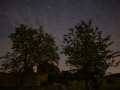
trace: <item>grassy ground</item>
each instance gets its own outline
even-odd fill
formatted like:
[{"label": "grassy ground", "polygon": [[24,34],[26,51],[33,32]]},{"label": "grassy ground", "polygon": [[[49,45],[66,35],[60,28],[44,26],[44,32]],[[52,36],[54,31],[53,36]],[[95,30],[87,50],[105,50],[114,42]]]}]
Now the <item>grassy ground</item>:
[{"label": "grassy ground", "polygon": [[[0,74],[0,87],[4,87],[17,86],[19,82],[20,74],[8,73],[6,74]],[[46,74],[41,75],[39,74],[29,74],[25,76],[24,79],[24,86],[28,87],[31,86],[40,86],[40,85],[43,81],[47,81],[47,79],[48,75]]]},{"label": "grassy ground", "polygon": [[[28,86],[24,87],[23,90],[79,90],[85,90],[85,83],[83,81],[79,81],[75,80],[74,81],[70,81],[66,84],[62,83],[61,84],[57,83],[53,83],[49,85],[42,87],[41,88],[41,89],[40,88],[39,86],[34,87]],[[105,77],[101,78],[98,78],[100,82],[101,81],[102,82],[102,86],[101,86],[100,90],[120,90],[120,77]],[[0,88],[0,90],[17,90],[17,87],[3,87],[5,88]],[[94,90],[91,88],[90,86],[90,90]]]},{"label": "grassy ground", "polygon": [[102,86],[103,90],[120,90],[120,77],[106,77],[102,78],[99,78],[100,81],[102,81]]},{"label": "grassy ground", "polygon": [[[102,87],[101,85],[100,90],[120,90],[120,77],[106,77],[102,78],[98,78],[100,79],[98,80],[102,82]],[[83,81],[77,82],[79,81],[71,81],[67,83],[69,84],[67,85],[65,85],[67,89],[68,90],[85,90],[85,83]],[[94,90],[91,88],[90,86],[90,90]]]}]

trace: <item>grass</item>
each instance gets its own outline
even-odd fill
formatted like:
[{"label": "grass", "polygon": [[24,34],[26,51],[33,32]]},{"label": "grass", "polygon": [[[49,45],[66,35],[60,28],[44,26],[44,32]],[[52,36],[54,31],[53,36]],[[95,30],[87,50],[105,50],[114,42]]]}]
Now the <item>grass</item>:
[{"label": "grass", "polygon": [[[20,74],[16,74],[9,73],[5,74],[0,74],[0,87],[6,87],[17,86],[19,82]],[[40,85],[43,81],[47,81],[47,79],[48,75],[46,74],[42,75],[38,74],[29,74],[25,76],[24,79],[24,86],[28,87],[31,86],[40,86]]]},{"label": "grass", "polygon": [[103,90],[120,90],[120,77],[111,77],[107,76],[109,77],[99,78],[100,81],[102,81],[102,86]]},{"label": "grass", "polygon": [[[45,74],[44,76],[36,75],[37,80],[36,78],[35,81],[30,82],[32,81],[28,79],[25,83],[25,88],[24,86],[23,90],[66,90],[62,88],[65,87],[66,89],[67,90],[85,90],[85,85],[84,81],[79,81],[75,80],[67,82],[67,84],[63,83],[57,84],[59,83],[53,83],[45,86],[40,89],[40,85],[42,81],[43,83],[44,79],[45,81],[47,77]],[[111,77],[107,76],[109,77],[102,77],[97,79],[102,82],[102,85],[100,90],[120,90],[120,77]],[[13,86],[6,86],[2,85],[4,86],[0,87],[0,90],[17,90],[17,87]],[[5,84],[5,80],[6,80],[7,84],[4,85],[8,85],[11,83],[7,82],[8,81],[12,80],[7,77],[7,75],[1,84],[4,82]],[[91,88],[90,86],[90,90],[94,90]],[[10,80],[7,80],[5,79],[9,79]],[[34,84],[35,86],[32,85]],[[2,81],[2,78],[1,79]]]},{"label": "grass", "polygon": [[[98,78],[98,80],[102,82],[102,87],[101,85],[100,90],[120,90],[120,77],[104,77],[102,78]],[[85,89],[85,85],[84,81],[69,81],[67,86],[66,84],[65,86],[67,89],[68,90],[87,90]],[[91,88],[90,86],[90,90],[94,90]],[[109,81],[111,82],[108,82]]]}]

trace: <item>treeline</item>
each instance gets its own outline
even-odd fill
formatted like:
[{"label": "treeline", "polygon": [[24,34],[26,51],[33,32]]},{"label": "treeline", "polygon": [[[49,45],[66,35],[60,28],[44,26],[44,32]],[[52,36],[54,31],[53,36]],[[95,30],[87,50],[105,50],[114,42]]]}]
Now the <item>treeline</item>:
[{"label": "treeline", "polygon": [[60,71],[62,72],[51,74],[53,73],[49,73],[48,76],[48,82],[52,82],[65,83],[67,84],[69,81],[78,80],[78,81],[82,81],[85,79],[81,76],[83,75],[78,73],[79,72],[73,73],[69,71]]},{"label": "treeline", "polygon": [[[62,52],[58,52],[59,48],[56,44],[55,39],[51,34],[44,32],[43,28],[41,26],[39,29],[35,29],[29,28],[25,25],[21,24],[20,27],[15,27],[15,32],[9,35],[9,37],[12,41],[12,52],[7,52],[4,56],[0,58],[4,59],[3,63],[2,64],[2,70],[5,71],[13,73],[21,73],[18,84],[19,90],[22,90],[23,84],[25,81],[25,76],[29,73],[33,73],[32,68],[37,65],[37,73],[41,73],[48,74],[48,77],[49,81],[56,81],[60,82],[75,79],[79,80],[83,79],[85,83],[86,89],[87,90],[89,90],[89,85],[91,85],[94,90],[98,90],[101,84],[98,80],[97,77],[103,76],[108,68],[112,66],[116,66],[115,67],[119,65],[120,61],[116,62],[115,63],[115,58],[119,56],[120,56],[120,55],[119,51],[115,51],[115,52],[108,47],[114,43],[110,41],[111,36],[109,35],[105,37],[102,37],[102,31],[98,31],[98,26],[95,28],[92,27],[92,19],[91,21],[90,19],[88,23],[85,23],[82,19],[81,23],[78,23],[74,28],[70,28],[68,34],[63,35],[63,43],[61,43],[62,48]],[[59,65],[59,59],[60,61],[59,53],[63,54],[67,56],[66,65],[70,66],[70,68],[71,72],[67,71],[63,71],[60,73],[55,73],[60,71],[57,66]]]},{"label": "treeline", "polygon": [[112,74],[106,76],[113,77],[120,77],[120,73],[114,73]]}]

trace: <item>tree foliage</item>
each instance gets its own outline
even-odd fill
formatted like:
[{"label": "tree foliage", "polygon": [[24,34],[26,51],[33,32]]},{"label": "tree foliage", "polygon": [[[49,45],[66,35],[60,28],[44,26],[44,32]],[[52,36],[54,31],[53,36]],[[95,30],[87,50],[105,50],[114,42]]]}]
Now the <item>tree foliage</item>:
[{"label": "tree foliage", "polygon": [[27,68],[25,69],[30,68],[37,64],[39,65],[40,63],[40,65],[44,63],[44,64],[47,63],[54,63],[58,64],[60,58],[59,57],[58,52],[57,54],[58,46],[56,46],[54,39],[51,34],[45,33],[44,32],[42,27],[41,27],[38,29],[26,28],[28,27],[24,25],[20,25],[20,27],[14,29],[16,30],[14,34],[13,32],[9,37],[12,41],[12,48],[13,52],[11,53],[9,52],[3,57],[5,60],[2,65],[4,69],[9,69],[11,72],[11,70],[16,71],[20,71],[20,72],[24,71],[25,67]]},{"label": "tree foliage", "polygon": [[97,26],[95,29],[91,27],[92,21],[93,20],[89,20],[89,23],[86,23],[82,20],[80,24],[79,23],[73,28],[69,29],[70,32],[66,35],[64,35],[63,40],[64,45],[62,45],[62,53],[63,53],[68,57],[66,61],[66,64],[71,66],[71,68],[74,72],[75,70],[81,72],[84,76],[85,79],[89,80],[91,78],[98,76],[104,75],[106,71],[109,67],[113,66],[115,61],[115,57],[119,56],[119,52],[115,52],[110,49],[109,50],[109,46],[113,44],[113,42],[110,42],[110,37],[112,36],[108,35],[107,37],[102,37],[102,31],[99,31]]},{"label": "tree foliage", "polygon": [[[20,27],[16,27],[14,33],[10,34],[9,38],[12,40],[12,48],[13,52],[12,53],[8,52],[3,58],[5,59],[2,64],[2,69],[5,70],[15,72],[21,72],[25,74],[33,68],[33,66],[37,65],[41,65],[41,67],[47,63],[52,64],[58,64],[60,58],[57,52],[58,48],[58,46],[56,46],[56,43],[54,39],[51,34],[45,33],[42,27],[41,27],[38,29],[26,28],[28,27],[24,25],[20,25]],[[23,74],[22,78],[24,76]]]},{"label": "tree foliage", "polygon": [[40,64],[37,68],[37,72],[43,74],[47,74],[45,73],[49,74],[47,73],[52,74],[60,72],[60,68],[59,70],[58,66],[55,65],[50,63],[45,63],[47,64]]}]

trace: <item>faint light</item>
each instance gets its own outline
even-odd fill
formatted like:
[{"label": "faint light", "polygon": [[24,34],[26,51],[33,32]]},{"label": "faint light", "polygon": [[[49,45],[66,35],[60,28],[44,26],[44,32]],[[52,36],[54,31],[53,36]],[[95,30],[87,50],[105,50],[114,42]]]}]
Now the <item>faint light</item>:
[{"label": "faint light", "polygon": [[78,2],[77,6],[79,7],[80,5]]},{"label": "faint light", "polygon": [[49,9],[52,7],[48,6]]},{"label": "faint light", "polygon": [[33,66],[33,69],[36,74],[37,71],[37,66]]}]

